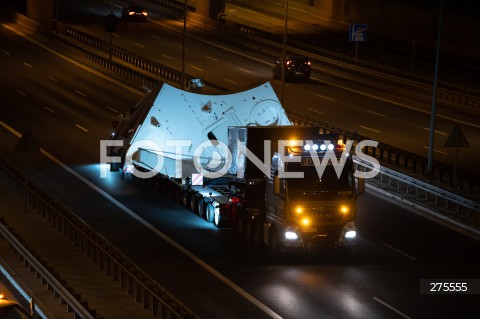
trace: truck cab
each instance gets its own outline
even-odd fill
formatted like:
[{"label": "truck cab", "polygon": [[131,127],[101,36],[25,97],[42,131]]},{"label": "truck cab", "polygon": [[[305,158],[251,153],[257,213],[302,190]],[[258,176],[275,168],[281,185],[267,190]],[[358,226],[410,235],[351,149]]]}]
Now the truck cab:
[{"label": "truck cab", "polygon": [[[243,128],[230,128],[235,139],[245,140],[247,148],[257,154],[257,158],[264,158],[267,151],[264,141],[269,141],[271,158],[269,173],[264,169],[260,174],[261,166],[249,160],[238,158],[234,163],[238,167],[242,167],[246,185],[259,183],[259,178],[263,172],[264,199],[259,206],[249,205],[250,214],[236,219],[245,224],[246,237],[255,243],[260,238],[261,244],[267,245],[273,257],[285,252],[309,252],[339,249],[348,253],[354,244],[356,235],[355,219],[357,214],[356,199],[364,190],[364,181],[354,177],[354,163],[348,147],[336,134],[319,134],[319,128],[313,127],[285,126],[274,128],[251,127]],[[235,150],[231,153],[240,154],[240,150]]]},{"label": "truck cab", "polygon": [[[348,252],[355,243],[356,231],[355,225],[356,211],[356,206],[355,202],[359,192],[356,188],[353,167],[353,161],[350,155],[346,156],[344,168],[338,176],[333,165],[329,163],[320,177],[309,152],[302,152],[300,163],[285,163],[285,172],[303,172],[303,178],[282,178],[277,170],[266,183],[266,210],[264,226],[264,242],[268,244],[273,255],[286,251],[302,251],[311,252],[335,248],[340,248]],[[320,162],[323,154],[318,154]]]}]

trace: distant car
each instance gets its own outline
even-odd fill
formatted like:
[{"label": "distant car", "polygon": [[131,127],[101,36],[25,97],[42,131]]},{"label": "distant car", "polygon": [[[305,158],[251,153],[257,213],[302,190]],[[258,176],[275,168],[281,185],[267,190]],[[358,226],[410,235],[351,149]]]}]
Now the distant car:
[{"label": "distant car", "polygon": [[139,21],[146,22],[147,17],[148,13],[147,12],[143,7],[139,6],[132,5],[122,9],[122,20]]},{"label": "distant car", "polygon": [[[285,81],[292,81],[296,80],[307,81],[310,79],[311,71],[311,61],[308,57],[298,56],[287,56],[285,63]],[[277,59],[273,68],[273,77],[276,79],[281,79],[282,69],[282,58]]]}]

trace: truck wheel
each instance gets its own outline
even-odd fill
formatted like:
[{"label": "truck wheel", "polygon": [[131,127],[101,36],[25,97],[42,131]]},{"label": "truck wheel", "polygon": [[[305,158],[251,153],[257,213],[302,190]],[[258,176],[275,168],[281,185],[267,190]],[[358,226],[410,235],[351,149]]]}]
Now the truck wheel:
[{"label": "truck wheel", "polygon": [[205,210],[205,203],[203,197],[199,197],[198,202],[197,214],[202,218],[204,218]]},{"label": "truck wheel", "polygon": [[212,223],[214,221],[215,209],[213,205],[214,204],[208,203],[206,206],[206,220],[210,223]]},{"label": "truck wheel", "polygon": [[245,231],[245,219],[244,212],[242,206],[239,205],[237,208],[236,217],[235,227],[238,234],[242,236],[244,235]]},{"label": "truck wheel", "polygon": [[193,192],[190,197],[190,207],[189,207],[192,212],[197,213],[198,213],[198,207],[197,198]]},{"label": "truck wheel", "polygon": [[264,246],[263,245],[264,238],[263,237],[263,222],[261,217],[257,217],[254,221],[253,227],[253,238],[252,240],[254,245],[260,247]]},{"label": "truck wheel", "polygon": [[189,206],[189,191],[186,189],[185,188],[182,192],[182,205],[186,208],[190,207]]},{"label": "truck wheel", "polygon": [[222,221],[219,210],[215,209],[214,210],[214,218],[213,222],[216,227],[219,228],[223,227],[224,222]]},{"label": "truck wheel", "polygon": [[253,231],[254,225],[254,220],[251,215],[249,210],[247,208],[247,211],[245,213],[245,230],[244,234],[247,241],[251,243],[253,239],[253,235],[254,229]]},{"label": "truck wheel", "polygon": [[269,241],[269,250],[270,256],[272,260],[277,260],[281,258],[282,256],[281,244],[278,238],[278,236],[276,230],[272,230]]}]

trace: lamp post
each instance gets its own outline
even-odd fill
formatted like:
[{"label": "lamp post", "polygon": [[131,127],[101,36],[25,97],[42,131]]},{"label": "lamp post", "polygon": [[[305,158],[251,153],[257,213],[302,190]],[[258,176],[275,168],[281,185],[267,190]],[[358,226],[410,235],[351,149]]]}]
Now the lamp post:
[{"label": "lamp post", "polygon": [[285,71],[286,65],[286,58],[287,38],[288,18],[288,0],[285,0],[285,13],[284,32],[283,43],[282,54],[282,58],[281,79],[281,96],[280,101],[283,107],[284,101],[284,92],[286,69]]},{"label": "lamp post", "polygon": [[439,58],[440,45],[441,33],[442,17],[443,7],[443,0],[440,0],[440,7],[438,25],[438,30],[436,48],[435,62],[434,79],[433,85],[432,106],[430,123],[429,144],[428,153],[427,174],[431,176],[433,175],[432,168],[433,161],[434,139],[435,130],[436,110],[437,85],[438,76]]}]

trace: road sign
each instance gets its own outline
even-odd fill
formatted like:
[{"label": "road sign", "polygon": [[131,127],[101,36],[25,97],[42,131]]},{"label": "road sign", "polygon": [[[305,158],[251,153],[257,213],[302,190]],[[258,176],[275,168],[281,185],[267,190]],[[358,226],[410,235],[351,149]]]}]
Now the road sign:
[{"label": "road sign", "polygon": [[27,129],[22,136],[15,147],[15,152],[38,152],[40,151],[40,147],[30,130]]},{"label": "road sign", "polygon": [[455,125],[454,129],[452,131],[446,141],[444,145],[444,147],[467,147],[470,145],[469,144],[461,129],[459,125]]},{"label": "road sign", "polygon": [[367,35],[367,24],[353,24],[350,26],[349,33],[349,40],[355,42],[362,42],[366,41]]}]

